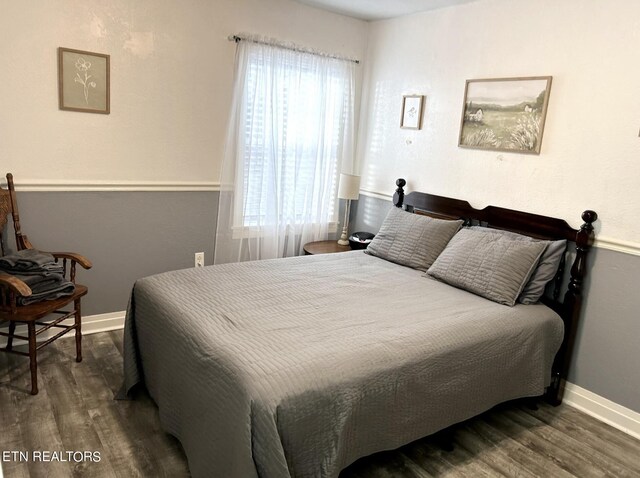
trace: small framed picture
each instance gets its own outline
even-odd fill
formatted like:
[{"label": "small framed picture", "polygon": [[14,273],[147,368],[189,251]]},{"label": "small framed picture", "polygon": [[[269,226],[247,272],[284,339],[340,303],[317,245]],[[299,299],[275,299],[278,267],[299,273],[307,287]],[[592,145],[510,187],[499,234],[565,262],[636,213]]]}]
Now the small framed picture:
[{"label": "small framed picture", "polygon": [[422,123],[422,113],[425,95],[404,95],[403,97],[401,121],[400,127],[406,129],[414,129],[418,130],[421,129]]},{"label": "small framed picture", "polygon": [[58,72],[59,106],[60,110],[106,114],[110,114],[110,55],[59,47],[58,52]]}]

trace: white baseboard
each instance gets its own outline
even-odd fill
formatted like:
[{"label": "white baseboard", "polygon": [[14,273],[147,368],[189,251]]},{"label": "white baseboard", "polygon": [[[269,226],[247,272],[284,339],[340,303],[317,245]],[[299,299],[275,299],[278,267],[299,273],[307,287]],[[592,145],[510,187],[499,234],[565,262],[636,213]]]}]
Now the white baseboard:
[{"label": "white baseboard", "polygon": [[[120,329],[124,327],[125,310],[116,312],[85,316],[82,319],[82,334],[86,335]],[[60,331],[60,329],[52,328],[38,336],[38,341],[46,340]],[[27,329],[26,325],[20,325],[16,327],[16,334],[26,336],[27,334]],[[0,335],[0,348],[6,346],[7,338]],[[21,340],[14,340],[14,346],[24,345],[28,342]],[[73,323],[73,319],[68,319],[62,322],[65,325]],[[73,337],[74,333],[70,332],[63,337]]]},{"label": "white baseboard", "polygon": [[[567,381],[563,401],[563,403],[575,408],[640,440],[640,413],[634,411]],[[116,312],[87,316],[82,318],[82,331],[84,335],[121,329],[124,327],[125,311]],[[56,332],[50,329],[41,335],[40,340],[50,337]],[[16,332],[20,335],[27,335],[26,326],[18,326]],[[6,343],[6,337],[0,337],[0,347],[4,347]],[[13,343],[17,346],[27,344],[24,341],[17,340]],[[69,333],[68,337],[73,337],[73,333]],[[70,318],[69,323],[73,323]]]},{"label": "white baseboard", "polygon": [[626,433],[640,440],[640,413],[636,412],[574,384],[567,382],[564,395],[563,402],[564,403],[585,413]]}]

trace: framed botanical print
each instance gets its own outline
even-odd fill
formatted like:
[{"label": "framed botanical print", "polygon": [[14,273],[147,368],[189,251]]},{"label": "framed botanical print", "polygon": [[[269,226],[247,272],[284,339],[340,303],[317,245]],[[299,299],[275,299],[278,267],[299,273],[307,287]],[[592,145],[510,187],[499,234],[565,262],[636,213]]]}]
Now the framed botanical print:
[{"label": "framed botanical print", "polygon": [[106,114],[110,114],[110,55],[59,47],[58,52],[58,72],[59,106],[60,110]]},{"label": "framed botanical print", "polygon": [[414,129],[418,130],[421,129],[422,121],[422,113],[424,102],[424,95],[404,95],[403,98],[401,120],[400,127],[406,129]]}]

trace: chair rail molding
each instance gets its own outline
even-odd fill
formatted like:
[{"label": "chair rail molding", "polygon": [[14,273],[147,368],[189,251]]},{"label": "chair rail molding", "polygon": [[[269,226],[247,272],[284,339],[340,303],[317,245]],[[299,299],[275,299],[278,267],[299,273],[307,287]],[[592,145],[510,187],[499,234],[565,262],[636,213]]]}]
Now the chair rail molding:
[{"label": "chair rail molding", "polygon": [[360,194],[365,196],[383,200],[391,200],[393,196],[392,194],[384,193],[362,188],[359,190]]},{"label": "chair rail molding", "polygon": [[24,180],[16,183],[15,187],[17,191],[26,192],[72,192],[147,191],[220,191],[220,183],[211,181],[130,181],[108,180]]},{"label": "chair rail molding", "polygon": [[[596,236],[594,247],[636,256],[640,256],[640,243],[638,242],[626,241],[604,236]],[[382,200],[391,200],[392,196],[391,194],[360,188],[360,195]]]},{"label": "chair rail molding", "polygon": [[598,248],[639,256],[640,256],[640,243],[615,239],[604,236],[605,237],[596,237],[594,246]]}]

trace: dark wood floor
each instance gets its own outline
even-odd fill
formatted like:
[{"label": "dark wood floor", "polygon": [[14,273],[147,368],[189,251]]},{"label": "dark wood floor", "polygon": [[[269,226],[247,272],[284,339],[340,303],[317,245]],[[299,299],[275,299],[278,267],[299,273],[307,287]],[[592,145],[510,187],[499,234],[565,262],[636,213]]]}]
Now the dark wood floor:
[{"label": "dark wood floor", "polygon": [[[0,353],[0,451],[26,451],[39,450],[62,451],[98,451],[101,455],[100,463],[41,463],[10,461],[2,464],[5,477],[108,477],[174,477],[189,476],[186,459],[178,441],[161,431],[156,407],[144,392],[139,393],[135,401],[113,401],[122,379],[122,332],[111,332],[85,336],[83,348],[85,359],[81,364],[74,363],[74,340],[63,339],[44,349],[39,362],[40,395],[33,397],[28,394],[29,378],[27,359]],[[555,408],[541,403],[537,411],[518,403],[513,403],[451,428],[454,450],[446,451],[439,436],[423,439],[394,451],[380,453],[360,460],[342,472],[341,478],[394,477],[640,477],[640,442],[611,427],[566,406]]]}]

